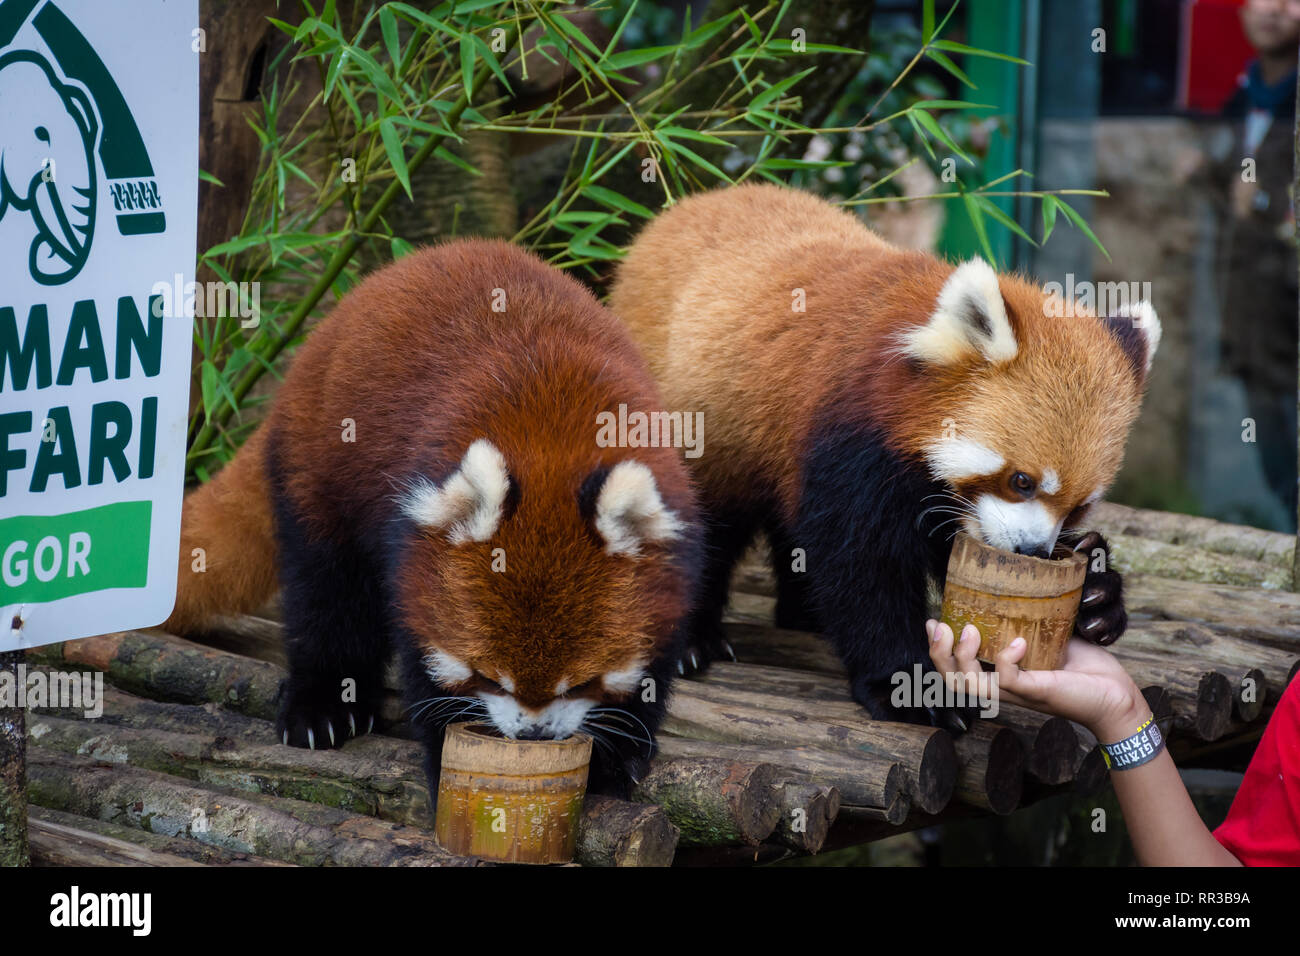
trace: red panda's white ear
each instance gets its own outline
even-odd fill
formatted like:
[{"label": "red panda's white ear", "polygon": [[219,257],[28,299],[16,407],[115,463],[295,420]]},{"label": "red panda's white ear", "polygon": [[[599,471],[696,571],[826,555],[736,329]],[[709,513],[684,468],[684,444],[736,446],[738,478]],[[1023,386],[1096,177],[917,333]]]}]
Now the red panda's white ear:
[{"label": "red panda's white ear", "polygon": [[445,530],[451,543],[460,544],[469,541],[486,541],[495,533],[500,523],[510,488],[510,481],[504,457],[487,439],[479,439],[470,445],[458,469],[439,486],[424,480],[403,498],[402,510],[421,527]]},{"label": "red panda's white ear", "polygon": [[682,532],[682,521],[665,504],[657,488],[653,473],[646,465],[634,460],[625,460],[614,466],[607,474],[596,497],[593,522],[597,531],[606,544],[606,553],[637,556],[645,543],[660,543],[677,538]]},{"label": "red panda's white ear", "polygon": [[1152,305],[1144,299],[1135,303],[1123,303],[1116,310],[1115,314],[1105,319],[1105,323],[1125,351],[1141,379],[1149,372],[1162,335],[1161,323]]},{"label": "red panda's white ear", "polygon": [[996,273],[983,259],[972,259],[956,267],[939,293],[935,310],[924,324],[909,330],[901,338],[900,352],[927,364],[947,365],[966,360],[976,354],[991,362],[1003,362],[1015,357],[1018,351],[1018,344],[1007,316]]}]

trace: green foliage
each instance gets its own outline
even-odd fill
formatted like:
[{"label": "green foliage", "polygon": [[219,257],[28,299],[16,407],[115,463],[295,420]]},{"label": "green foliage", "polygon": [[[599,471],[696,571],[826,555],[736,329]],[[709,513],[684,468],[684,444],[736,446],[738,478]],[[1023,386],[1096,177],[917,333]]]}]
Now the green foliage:
[{"label": "green foliage", "polygon": [[[598,274],[623,255],[620,243],[630,229],[689,192],[756,177],[804,184],[852,165],[866,172],[842,198],[853,205],[896,200],[894,176],[921,151],[933,158],[936,147],[974,163],[959,117],[979,105],[945,98],[940,84],[913,71],[924,57],[962,80],[952,56],[1006,56],[942,39],[929,2],[921,44],[905,63],[898,42],[870,57],[824,129],[802,126],[800,88],[824,54],[854,54],[848,47],[811,43],[798,50],[789,33],[790,0],[741,7],[714,19],[684,18],[645,0],[594,4],[614,35],[603,47],[582,32],[553,0],[448,0],[439,4],[371,3],[357,23],[347,24],[333,0],[301,0],[302,23],[270,20],[290,41],[268,71],[272,78],[252,125],[261,145],[261,161],[241,233],[201,254],[200,261],[223,281],[262,284],[262,308],[257,326],[244,329],[239,316],[198,316],[194,328],[200,401],[189,426],[188,476],[201,480],[232,455],[255,423],[253,388],[265,374],[276,375],[314,317],[358,281],[357,252],[367,246],[371,260],[404,256],[411,248],[384,217],[394,200],[414,195],[413,174],[426,163],[448,163],[473,176],[480,172],[449,148],[479,130],[559,138],[570,143],[568,167],[554,194],[512,238],[559,267]],[[526,65],[565,64],[572,81],[547,102],[524,110],[511,95],[521,36],[530,37]],[[985,221],[1025,234],[987,199],[1004,179],[970,190],[964,186],[942,197],[959,199],[985,236]],[[1080,229],[1088,226],[1062,200],[1044,197],[1044,226],[1049,232],[1058,209]],[[853,99],[885,86],[866,118],[848,119]],[[808,143],[835,136],[839,156],[811,156]],[[709,89],[713,102],[690,102],[700,89]]]}]

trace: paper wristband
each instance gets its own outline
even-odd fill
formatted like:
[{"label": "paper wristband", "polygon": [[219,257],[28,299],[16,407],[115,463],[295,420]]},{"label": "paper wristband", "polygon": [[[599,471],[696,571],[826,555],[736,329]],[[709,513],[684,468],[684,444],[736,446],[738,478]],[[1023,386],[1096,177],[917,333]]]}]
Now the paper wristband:
[{"label": "paper wristband", "polygon": [[1164,739],[1152,716],[1147,719],[1132,736],[1112,744],[1102,744],[1101,748],[1108,768],[1115,770],[1125,770],[1134,768],[1155,759],[1164,746]]}]

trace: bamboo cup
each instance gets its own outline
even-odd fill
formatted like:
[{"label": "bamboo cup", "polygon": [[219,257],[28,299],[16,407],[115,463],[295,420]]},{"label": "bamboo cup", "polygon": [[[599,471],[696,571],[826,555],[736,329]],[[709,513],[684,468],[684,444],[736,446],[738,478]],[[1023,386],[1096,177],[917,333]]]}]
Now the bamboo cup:
[{"label": "bamboo cup", "polygon": [[442,847],[455,854],[505,862],[532,863],[563,863],[572,860],[586,785],[592,746],[591,737],[578,733],[564,740],[529,741],[504,738],[487,726],[468,723],[451,724],[445,732],[435,818],[435,835]]},{"label": "bamboo cup", "polygon": [[1049,560],[994,549],[963,533],[955,539],[948,568],[940,618],[959,636],[966,623],[976,624],[982,637],[976,658],[993,664],[995,656],[1017,637],[1024,637],[1029,647],[1019,666],[1024,669],[1058,669],[1063,665],[1067,643],[1073,630],[1087,568],[1087,556],[1073,553],[1060,560]]}]

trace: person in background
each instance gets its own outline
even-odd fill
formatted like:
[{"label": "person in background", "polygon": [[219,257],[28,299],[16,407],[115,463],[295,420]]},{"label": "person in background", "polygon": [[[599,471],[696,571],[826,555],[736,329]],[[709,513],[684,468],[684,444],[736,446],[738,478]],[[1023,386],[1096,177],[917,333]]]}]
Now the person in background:
[{"label": "person in background", "polygon": [[[1028,646],[1019,637],[996,658],[998,699],[1079,722],[1094,734],[1106,753],[1113,784],[1139,863],[1146,866],[1300,865],[1300,680],[1293,680],[1285,689],[1259,743],[1224,822],[1212,833],[1201,820],[1170,756],[1143,695],[1116,658],[1105,649],[1076,638],[1070,640],[1063,669],[1051,671],[1022,670],[1017,666]],[[931,660],[950,683],[962,680],[973,694],[982,668],[976,658],[981,636],[975,625],[967,625],[956,642],[950,626],[930,619],[926,624]]]},{"label": "person in background", "polygon": [[1300,37],[1300,2],[1296,0],[1247,0],[1241,11],[1242,28],[1258,57],[1247,66],[1240,86],[1224,107],[1224,115],[1234,121],[1235,145],[1222,170],[1227,185],[1226,224],[1222,253],[1222,353],[1225,372],[1243,381],[1249,414],[1256,424],[1256,443],[1267,482],[1295,521],[1297,500],[1297,351],[1300,346],[1297,309],[1297,262],[1292,201],[1297,54]]}]

